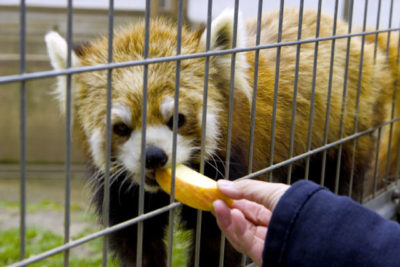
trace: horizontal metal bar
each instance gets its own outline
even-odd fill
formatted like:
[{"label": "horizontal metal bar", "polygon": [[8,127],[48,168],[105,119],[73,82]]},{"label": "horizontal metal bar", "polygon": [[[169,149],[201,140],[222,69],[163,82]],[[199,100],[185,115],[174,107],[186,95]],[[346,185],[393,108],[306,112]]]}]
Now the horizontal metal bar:
[{"label": "horizontal metal bar", "polygon": [[400,116],[389,121],[383,123],[377,126],[354,134],[343,138],[333,142],[317,148],[289,159],[270,166],[248,175],[242,177],[237,180],[251,179],[263,174],[267,173],[284,166],[295,162],[302,159],[310,156],[324,151],[328,149],[344,143],[355,139],[361,136],[371,133],[377,129],[384,127],[386,125],[391,124],[397,121],[400,121]]},{"label": "horizontal metal bar", "polygon": [[325,37],[314,38],[305,40],[300,40],[263,45],[229,49],[225,50],[204,52],[200,53],[188,54],[167,57],[157,58],[150,58],[136,61],[116,62],[118,63],[101,64],[93,66],[80,67],[62,70],[54,70],[22,74],[2,76],[0,78],[0,84],[43,78],[47,78],[62,75],[74,74],[93,71],[98,71],[119,68],[153,64],[165,62],[190,59],[210,56],[214,56],[237,53],[267,49],[293,45],[311,43],[352,37],[363,36],[372,34],[385,33],[393,31],[400,31],[400,27],[389,29],[347,34]]},{"label": "horizontal metal bar", "polygon": [[372,210],[373,210],[383,217],[387,219],[392,219],[396,214],[398,212],[399,200],[394,198],[399,196],[398,195],[400,188],[400,182],[399,184],[398,182],[393,184],[390,188],[376,197],[364,203],[363,206],[364,206]]},{"label": "horizontal metal bar", "polygon": [[183,204],[176,202],[166,206],[131,219],[104,229],[76,240],[72,241],[60,246],[29,258],[25,260],[19,262],[8,267],[17,267],[26,266],[33,263],[37,262],[43,259],[80,245],[95,239],[114,232],[122,229],[142,221],[144,221],[160,214],[179,207]]}]

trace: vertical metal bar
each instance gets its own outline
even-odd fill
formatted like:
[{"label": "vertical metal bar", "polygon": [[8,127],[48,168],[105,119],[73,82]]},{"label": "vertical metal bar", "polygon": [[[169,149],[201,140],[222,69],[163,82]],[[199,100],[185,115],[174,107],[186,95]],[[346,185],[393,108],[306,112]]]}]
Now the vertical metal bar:
[{"label": "vertical metal bar", "polygon": [[[274,91],[273,112],[272,116],[271,131],[270,154],[270,165],[273,165],[274,157],[275,134],[276,123],[277,103],[279,83],[280,65],[281,50],[281,46],[277,46],[276,59],[275,78]],[[278,36],[277,43],[280,43],[282,38],[283,17],[284,13],[284,0],[280,1],[279,21],[278,32]],[[269,179],[271,182],[273,178],[273,174],[271,171],[269,174]]]},{"label": "vertical metal bar", "polygon": [[[204,174],[204,169],[206,149],[206,126],[207,114],[208,92],[208,83],[209,73],[210,57],[206,55],[205,60],[205,71],[204,80],[203,99],[202,122],[202,135],[200,156],[201,156],[200,168],[200,172]],[[207,16],[206,35],[206,46],[205,50],[207,53],[210,49],[211,28],[212,12],[212,0],[208,0]]]},{"label": "vertical metal bar", "polygon": [[[319,42],[317,41],[315,44],[314,52],[313,69],[312,91],[310,104],[309,121],[308,133],[307,146],[307,151],[311,151],[312,139],[312,134],[313,120],[314,114],[315,92],[317,71],[318,55]],[[319,0],[318,3],[317,21],[316,26],[316,33],[315,35],[317,39],[319,36],[320,26],[321,10],[322,4],[322,0]],[[309,177],[310,157],[307,157],[306,160],[305,171],[304,178],[306,179],[310,178]]]},{"label": "vertical metal bar", "polygon": [[[346,108],[347,90],[348,71],[350,51],[350,44],[351,40],[350,36],[347,40],[345,70],[343,81],[344,82],[343,89],[342,102],[341,113],[340,126],[339,135],[339,139],[342,139],[344,134],[344,124]],[[335,185],[335,190],[334,188],[335,193],[338,193],[339,187],[340,174],[341,162],[342,144],[340,144],[338,149],[338,153],[336,170]],[[352,0],[350,2],[349,12],[348,31],[349,35],[350,34],[352,29],[352,25],[353,9],[354,1]]]},{"label": "vertical metal bar", "polygon": [[[143,76],[143,88],[142,111],[142,117],[141,156],[141,166],[140,170],[141,176],[141,181],[140,185],[139,196],[138,215],[144,214],[144,200],[145,168],[145,160],[146,138],[147,116],[147,110],[148,88],[148,64],[144,64],[143,69],[144,69]],[[145,32],[144,55],[144,59],[148,58],[149,54],[150,30],[150,22],[151,2],[150,0],[146,0],[145,25]],[[136,265],[141,267],[142,263],[143,239],[143,227],[144,229],[143,221],[138,222],[137,235],[137,254]]]},{"label": "vertical metal bar", "polygon": [[[397,68],[396,71],[399,72],[400,70],[400,34],[399,32],[398,37],[397,53],[396,68]],[[399,181],[400,163],[400,155],[397,155],[396,167],[395,172],[395,181],[397,182]],[[399,77],[397,77],[395,81],[395,87],[398,94],[399,84]],[[400,151],[400,141],[398,141],[397,151]],[[396,138],[400,138],[400,137],[397,136]],[[398,95],[397,97],[399,97]]]},{"label": "vertical metal bar", "polygon": [[[106,147],[105,151],[106,155],[106,162],[103,189],[103,196],[104,194],[102,206],[103,224],[105,227],[109,227],[109,220],[110,198],[110,185],[111,151],[111,119],[112,97],[112,68],[107,71],[107,100],[106,108],[107,106],[106,119]],[[108,28],[108,63],[112,63],[113,59],[113,38],[114,16],[114,0],[109,0]],[[103,238],[103,246],[102,265],[105,267],[108,265],[108,251],[109,247],[108,238],[107,234]]]},{"label": "vertical metal bar", "polygon": [[[397,156],[396,166],[395,173],[395,177],[394,181],[397,183],[399,181],[400,169],[400,156]],[[399,142],[397,147],[397,151],[400,151],[400,142]],[[397,138],[399,138],[398,136]]]},{"label": "vertical metal bar", "polygon": [[[354,133],[358,133],[359,108],[360,101],[361,87],[363,77],[362,72],[363,68],[364,50],[365,38],[365,34],[364,36],[363,34],[361,43],[360,60],[359,69],[358,82],[357,91],[355,112],[354,127]],[[349,190],[348,195],[350,198],[352,194],[354,175],[355,162],[356,152],[357,142],[358,138],[354,138],[356,139],[353,139],[353,150],[351,164],[350,180],[349,185]],[[368,10],[368,0],[366,0],[365,3],[364,10],[363,27],[362,31],[364,32],[366,31],[366,27]]]},{"label": "vertical metal bar", "polygon": [[[329,120],[331,101],[332,88],[333,76],[333,72],[335,56],[335,49],[336,39],[332,39],[331,50],[330,66],[328,86],[327,99],[326,113],[324,129],[324,144],[325,146],[328,142],[329,134]],[[322,155],[321,178],[320,184],[324,186],[325,180],[326,159],[327,157],[327,150],[324,150]],[[334,16],[334,20],[333,25],[332,36],[336,35],[337,22],[338,14],[338,7],[339,5],[338,0],[335,1]]]},{"label": "vertical metal bar", "polygon": [[[178,121],[179,107],[179,96],[181,61],[177,59],[176,64],[175,91],[174,102],[173,130],[173,142],[172,153],[172,161],[171,186],[170,203],[173,203],[175,199],[175,182],[176,164],[177,142]],[[168,242],[167,265],[168,267],[172,266],[173,237],[174,229],[174,214],[175,210],[171,209],[169,212],[169,231]],[[182,26],[183,1],[179,0],[178,7],[177,30],[177,47],[176,54],[181,55]]]},{"label": "vertical metal bar", "polygon": [[[377,15],[376,26],[376,30],[378,30],[380,25],[380,18],[381,12],[382,0],[379,0],[378,3]],[[375,34],[375,38],[374,55],[374,65],[376,60],[378,45],[378,33]]]},{"label": "vertical metal bar", "polygon": [[[20,95],[20,172],[21,176],[20,185],[20,258],[21,260],[25,259],[26,255],[26,82],[21,80]],[[26,72],[26,9],[25,0],[20,0],[20,38],[19,42],[20,56],[20,73],[23,74]]]},{"label": "vertical metal bar", "polygon": [[[202,122],[202,127],[200,159],[200,173],[204,174],[205,161],[206,147],[206,126],[207,114],[208,92],[208,83],[209,73],[210,57],[206,55],[205,60],[205,69],[204,82],[203,99]],[[199,267],[200,256],[201,232],[202,211],[198,209],[197,214],[197,219],[195,237],[195,257],[194,262],[196,267]],[[206,46],[205,50],[206,52],[210,50],[211,29],[212,11],[212,0],[208,0],[207,16],[206,35]]]},{"label": "vertical metal bar", "polygon": [[[236,52],[233,52],[231,58],[231,70],[230,74],[231,82],[230,86],[229,105],[228,131],[227,136],[226,155],[225,174],[225,178],[228,179],[229,177],[230,162],[231,150],[232,126],[233,116],[234,97],[235,81]],[[232,44],[232,49],[236,48],[237,44],[238,15],[239,9],[239,0],[235,0],[234,13],[233,33]],[[221,235],[220,250],[219,266],[222,267],[224,263],[225,238],[225,237],[222,233]]]},{"label": "vertical metal bar", "polygon": [[201,237],[202,218],[202,211],[198,210],[197,213],[196,226],[195,241],[196,239],[195,250],[195,267],[199,267],[200,261],[200,255]]},{"label": "vertical metal bar", "polygon": [[[390,123],[389,135],[388,146],[388,150],[386,162],[385,172],[384,179],[388,178],[389,174],[390,165],[391,159],[391,151],[393,132],[393,123]],[[395,115],[396,91],[397,93],[396,85],[397,81],[394,82],[395,86],[393,92],[392,102],[391,115],[390,119],[393,119]],[[386,54],[386,61],[389,62],[389,55],[390,45],[391,31],[388,31],[387,35]],[[394,2],[391,0],[390,11],[388,26],[388,28],[392,28],[393,8]],[[385,189],[387,184],[388,183],[385,183]]]},{"label": "vertical metal bar", "polygon": [[[300,58],[301,44],[296,44],[296,59],[294,83],[293,92],[292,111],[291,124],[290,136],[289,147],[289,158],[292,158],[294,146],[295,128],[296,111],[297,105],[297,99],[299,71],[300,63]],[[300,0],[298,29],[297,40],[301,40],[302,30],[303,18],[304,4],[304,0]],[[288,169],[287,179],[287,183],[289,184],[291,183],[292,171],[293,164],[289,164]]]},{"label": "vertical metal bar", "polygon": [[373,178],[374,180],[373,187],[373,198],[375,198],[377,190],[377,182],[378,184],[377,178],[378,170],[379,158],[379,154],[381,138],[381,133],[382,127],[379,127],[378,129],[378,133],[376,149],[375,158],[374,174]]},{"label": "vertical metal bar", "polygon": [[[259,62],[259,56],[260,50],[258,49],[256,50],[255,51],[255,63],[254,67],[253,88],[253,92],[251,112],[251,123],[250,134],[249,161],[248,172],[251,173],[252,171],[253,160],[254,142],[255,120],[256,110],[257,92],[258,84]],[[260,46],[261,33],[262,11],[263,0],[259,0],[258,3],[257,25],[256,40],[256,46]]]},{"label": "vertical metal bar", "polygon": [[[235,83],[234,85],[235,76],[236,54],[235,52],[232,53],[231,62],[231,69],[230,73],[231,81],[230,87],[229,106],[228,130],[227,136],[226,159],[225,178],[229,178],[229,169],[230,163],[231,147],[232,125],[233,112],[234,98],[234,91]],[[239,0],[235,0],[234,19],[233,32],[232,49],[236,48],[237,42],[237,32],[238,16]]]},{"label": "vertical metal bar", "polygon": [[[64,227],[64,243],[68,243],[70,239],[70,213],[71,191],[71,157],[72,121],[72,111],[71,109],[72,105],[71,78],[71,74],[66,76],[66,107],[65,105],[66,113],[66,135],[65,139],[66,151],[66,164],[65,168],[66,173],[65,182],[65,204]],[[72,33],[73,21],[72,22],[73,11],[72,13],[73,4],[72,0],[68,0],[67,15],[67,57],[66,68],[71,68],[72,64]],[[65,267],[69,266],[69,250],[64,251],[64,265]]]},{"label": "vertical metal bar", "polygon": [[[255,63],[254,67],[253,86],[253,93],[251,110],[250,137],[249,144],[248,167],[248,171],[249,175],[252,172],[254,144],[255,120],[256,110],[257,94],[258,84],[259,62],[259,57],[260,51],[258,48],[255,52]],[[257,24],[256,35],[256,40],[255,45],[258,46],[260,45],[261,36],[261,32],[263,0],[259,0],[258,3]],[[243,253],[241,265],[244,266],[246,265],[246,261],[247,257]]]}]

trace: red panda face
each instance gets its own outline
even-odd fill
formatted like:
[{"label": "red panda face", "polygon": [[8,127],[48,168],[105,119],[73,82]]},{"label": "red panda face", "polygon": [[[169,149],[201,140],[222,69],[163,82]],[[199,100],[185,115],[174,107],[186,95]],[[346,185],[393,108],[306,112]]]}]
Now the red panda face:
[{"label": "red panda face", "polygon": [[[171,62],[149,65],[148,70],[146,113],[145,162],[141,161],[141,149],[143,129],[143,87],[144,67],[138,67],[124,68],[113,70],[112,77],[112,98],[111,119],[112,141],[112,173],[126,171],[136,183],[140,184],[141,178],[141,165],[145,164],[145,189],[149,191],[157,191],[158,187],[154,178],[154,169],[170,166],[174,157],[173,146],[174,141],[173,126],[174,116],[177,115],[176,158],[176,163],[188,164],[199,163],[200,159],[203,107],[203,100],[204,78],[201,71],[199,75],[193,75],[197,70],[192,68],[197,64],[203,68],[201,61],[193,60],[189,62],[182,62],[180,72],[178,113],[174,115],[175,103],[175,82],[176,62]],[[75,79],[77,90],[85,96],[77,98],[75,107],[77,119],[81,124],[88,142],[89,151],[93,162],[99,169],[105,170],[106,157],[104,152],[106,145],[106,118],[107,110],[106,103],[107,81],[105,77],[108,73],[104,72],[85,73],[77,75]],[[206,160],[215,153],[220,133],[218,123],[218,118],[220,110],[218,103],[212,93],[208,100],[205,147]],[[85,59],[80,61],[86,63]]]},{"label": "red panda face", "polygon": [[[209,78],[207,82],[208,93],[206,109],[206,121],[203,126],[203,99],[205,84],[205,57],[197,57],[181,60],[179,70],[179,90],[178,113],[174,114],[175,104],[177,61],[167,61],[148,64],[146,72],[147,82],[144,81],[145,70],[143,65],[111,69],[112,95],[111,120],[111,173],[116,174],[123,171],[129,173],[133,181],[139,184],[141,180],[141,165],[145,167],[146,184],[145,189],[153,192],[158,190],[154,177],[154,169],[172,165],[172,159],[176,156],[176,163],[193,164],[200,162],[200,151],[202,144],[202,127],[205,127],[205,160],[211,159],[221,147],[221,129],[226,128],[226,123],[221,117],[227,105],[230,79],[230,55],[210,57]],[[107,97],[108,70],[84,72],[72,76],[73,111],[75,127],[91,161],[99,170],[104,171],[106,167]],[[145,26],[143,22],[114,33],[113,52],[113,62],[144,60],[144,38]],[[177,25],[164,20],[151,20],[150,28],[149,58],[161,58],[175,56],[177,49]],[[72,54],[72,67],[108,64],[108,40],[104,37],[81,46],[78,52]],[[216,31],[211,31],[210,46],[213,50],[229,49],[232,42],[232,15],[224,14],[212,26]],[[56,33],[52,32],[45,36],[52,65],[57,69],[65,69],[66,45],[65,40]],[[204,52],[205,46],[205,33],[203,28],[193,32],[182,28],[181,54],[194,54]],[[246,73],[247,63],[243,54],[237,54],[235,84],[247,97],[250,91]],[[64,77],[60,76],[57,91],[60,101],[64,107],[66,85]],[[174,148],[174,131],[173,127],[174,115],[177,121],[176,152]],[[142,140],[144,140],[145,163],[141,160]],[[143,121],[143,101],[146,101],[146,122]],[[145,138],[142,137],[144,124],[146,125]],[[145,83],[147,98],[143,97]]]},{"label": "red panda face", "polygon": [[[150,88],[147,111],[145,147],[145,172],[146,182],[145,187],[149,192],[158,189],[154,179],[154,172],[156,168],[170,166],[174,157],[173,146],[173,133],[174,105],[173,90],[172,94],[152,95],[155,93]],[[126,103],[114,103],[111,111],[112,117],[112,145],[113,163],[119,169],[125,169],[129,172],[136,183],[140,184],[141,164],[141,149],[143,129],[141,119],[142,114],[133,112],[142,105],[141,101],[128,104],[124,101]],[[180,93],[182,96],[179,102],[179,111],[177,115],[177,123],[176,150],[175,155],[177,163],[188,164],[199,161],[199,157],[201,141],[201,120],[202,114],[201,97],[186,98],[183,88]],[[210,143],[216,144],[218,138],[217,115],[209,112],[207,116],[207,126],[209,135],[206,150],[208,155],[213,155],[215,146],[210,146]],[[95,136],[90,144],[91,149],[96,150],[98,146],[104,147],[104,138],[99,138],[102,130],[95,130]],[[92,157],[97,160],[99,165],[103,165],[104,157],[99,157],[100,153],[96,153]],[[138,99],[142,98],[138,95]]]},{"label": "red panda face", "polygon": [[[174,113],[175,103],[176,65],[174,61],[148,65],[147,76],[147,106],[145,148],[145,162],[141,162],[143,125],[143,102],[144,66],[121,68],[112,70],[111,145],[111,173],[126,171],[136,183],[140,184],[141,166],[145,165],[145,190],[152,191],[158,190],[154,177],[155,168],[170,166],[175,155],[177,163],[189,164],[200,161],[201,137],[203,106],[204,72],[204,59],[182,60],[180,71],[178,115]],[[74,123],[80,130],[91,161],[98,169],[105,171],[106,153],[107,71],[97,71],[78,74],[73,76],[73,99]],[[143,59],[144,25],[138,25],[115,35],[113,59],[118,62]],[[155,21],[152,27],[151,43],[149,57],[175,56],[176,52],[176,31],[171,30],[171,26],[166,28],[164,21]],[[207,157],[215,153],[220,133],[218,123],[219,109],[215,94],[210,92],[208,102],[206,128],[205,150]],[[78,66],[90,66],[107,63],[107,40],[102,39],[83,46],[79,54],[74,56]],[[198,53],[200,37],[199,33],[191,33],[184,30],[182,49],[183,53]],[[175,114],[177,118],[176,152],[174,156],[173,147],[173,120]]]}]

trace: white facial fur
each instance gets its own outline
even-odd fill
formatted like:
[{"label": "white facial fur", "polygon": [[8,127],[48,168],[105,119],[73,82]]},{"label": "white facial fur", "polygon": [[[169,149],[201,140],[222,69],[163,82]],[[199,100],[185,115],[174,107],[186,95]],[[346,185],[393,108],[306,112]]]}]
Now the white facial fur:
[{"label": "white facial fur", "polygon": [[[135,183],[140,184],[141,182],[140,174],[141,168],[141,151],[142,129],[134,129],[128,140],[121,144],[115,150],[116,156],[118,160],[130,173]],[[155,146],[161,149],[167,154],[168,158],[166,166],[170,166],[172,162],[173,138],[173,132],[167,125],[148,125],[146,131],[146,144]],[[95,129],[89,139],[91,154],[93,161],[97,167],[104,171],[105,161],[104,151],[105,143],[105,134],[98,128]],[[207,111],[206,142],[206,157],[215,152],[219,135],[219,129],[216,115],[212,107]],[[192,152],[198,148],[193,146],[193,138],[177,134],[177,145],[176,160],[177,164],[188,164],[192,159]],[[121,121],[130,126],[132,116],[130,108],[125,105],[115,103],[111,109],[112,122]],[[168,95],[161,104],[160,110],[166,122],[172,116],[174,107],[174,99]],[[145,183],[145,189],[150,192],[155,192],[160,188]],[[202,116],[201,110],[198,114],[198,120],[201,124]]]},{"label": "white facial fur", "polygon": [[96,128],[90,137],[89,142],[91,154],[91,158],[92,158],[94,164],[103,171],[105,170],[105,161],[104,152],[102,148],[104,143],[105,138],[104,137],[100,128]]},{"label": "white facial fur", "polygon": [[[205,156],[208,160],[210,155],[214,154],[217,146],[220,135],[219,125],[217,116],[218,110],[217,105],[213,104],[211,100],[209,100],[209,104],[207,108],[206,123],[206,141],[205,148],[206,154]],[[174,99],[170,96],[166,96],[162,102],[160,109],[164,119],[166,121],[173,115],[174,111]],[[197,114],[197,120],[201,129],[202,124],[203,110],[199,110]]]},{"label": "white facial fur", "polygon": [[120,120],[126,124],[126,125],[131,126],[131,124],[132,114],[130,109],[128,106],[120,104],[114,104],[111,110],[112,117],[112,121]]},{"label": "white facial fur", "polygon": [[174,111],[174,98],[173,98],[170,96],[166,96],[162,102],[160,108],[160,110],[164,120],[167,120],[173,115]]}]

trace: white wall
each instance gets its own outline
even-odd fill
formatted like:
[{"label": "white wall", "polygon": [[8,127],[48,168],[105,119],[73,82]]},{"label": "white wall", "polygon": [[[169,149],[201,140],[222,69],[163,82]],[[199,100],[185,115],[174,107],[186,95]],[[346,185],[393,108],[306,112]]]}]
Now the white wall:
[{"label": "white wall", "polygon": [[[207,10],[208,0],[189,0],[188,13],[189,18],[190,18],[197,22],[202,22],[206,21],[207,15]],[[242,13],[245,18],[257,16],[258,0],[241,0],[239,7]],[[364,14],[365,0],[355,0],[354,5],[353,20],[354,24],[362,26]],[[369,1],[367,19],[367,26],[375,28],[378,8],[377,7],[378,1],[374,0]],[[384,28],[388,27],[390,4],[391,0],[382,0],[380,23],[380,28]],[[224,9],[234,7],[234,0],[213,0],[213,18]],[[400,1],[394,0],[393,12],[392,27],[400,27]],[[280,4],[280,0],[265,0],[263,3],[263,11],[269,11],[279,9]],[[334,15],[335,0],[326,0],[322,2],[322,8],[323,12]],[[304,0],[304,8],[317,9],[318,5],[318,0]],[[286,0],[284,4],[287,7],[299,7],[300,0]],[[344,1],[342,0],[339,3],[339,17],[342,18],[343,16]]]},{"label": "white wall", "polygon": [[[400,0],[381,0],[382,4],[381,9],[380,28],[387,28],[389,19],[389,10],[391,1],[394,1],[394,15],[392,21],[392,27],[400,27]],[[207,15],[207,8],[208,0],[188,0],[188,15],[191,20],[198,23],[206,21]],[[145,10],[145,0],[114,0],[115,9]],[[81,8],[96,8],[107,9],[109,4],[109,0],[73,0],[73,6]],[[241,0],[240,7],[242,13],[245,18],[256,16],[257,12],[258,0]],[[37,6],[42,6],[65,7],[67,4],[67,0],[26,0],[26,5]],[[366,0],[354,0],[354,23],[361,26],[363,21],[364,8]],[[375,28],[378,8],[377,7],[379,1],[375,0],[370,0],[369,5],[367,18],[368,26]],[[213,0],[213,16],[215,16],[225,9],[234,7],[234,0]],[[279,8],[280,0],[264,0],[263,5],[263,11],[269,11],[274,10]],[[323,11],[333,15],[335,0],[324,0],[322,6]],[[317,9],[318,4],[318,0],[304,0],[305,8]],[[298,7],[300,0],[285,0],[285,7]],[[19,5],[20,0],[0,0],[0,5]],[[342,17],[343,11],[344,0],[339,0],[339,16]],[[167,3],[175,0],[162,0]]]}]

